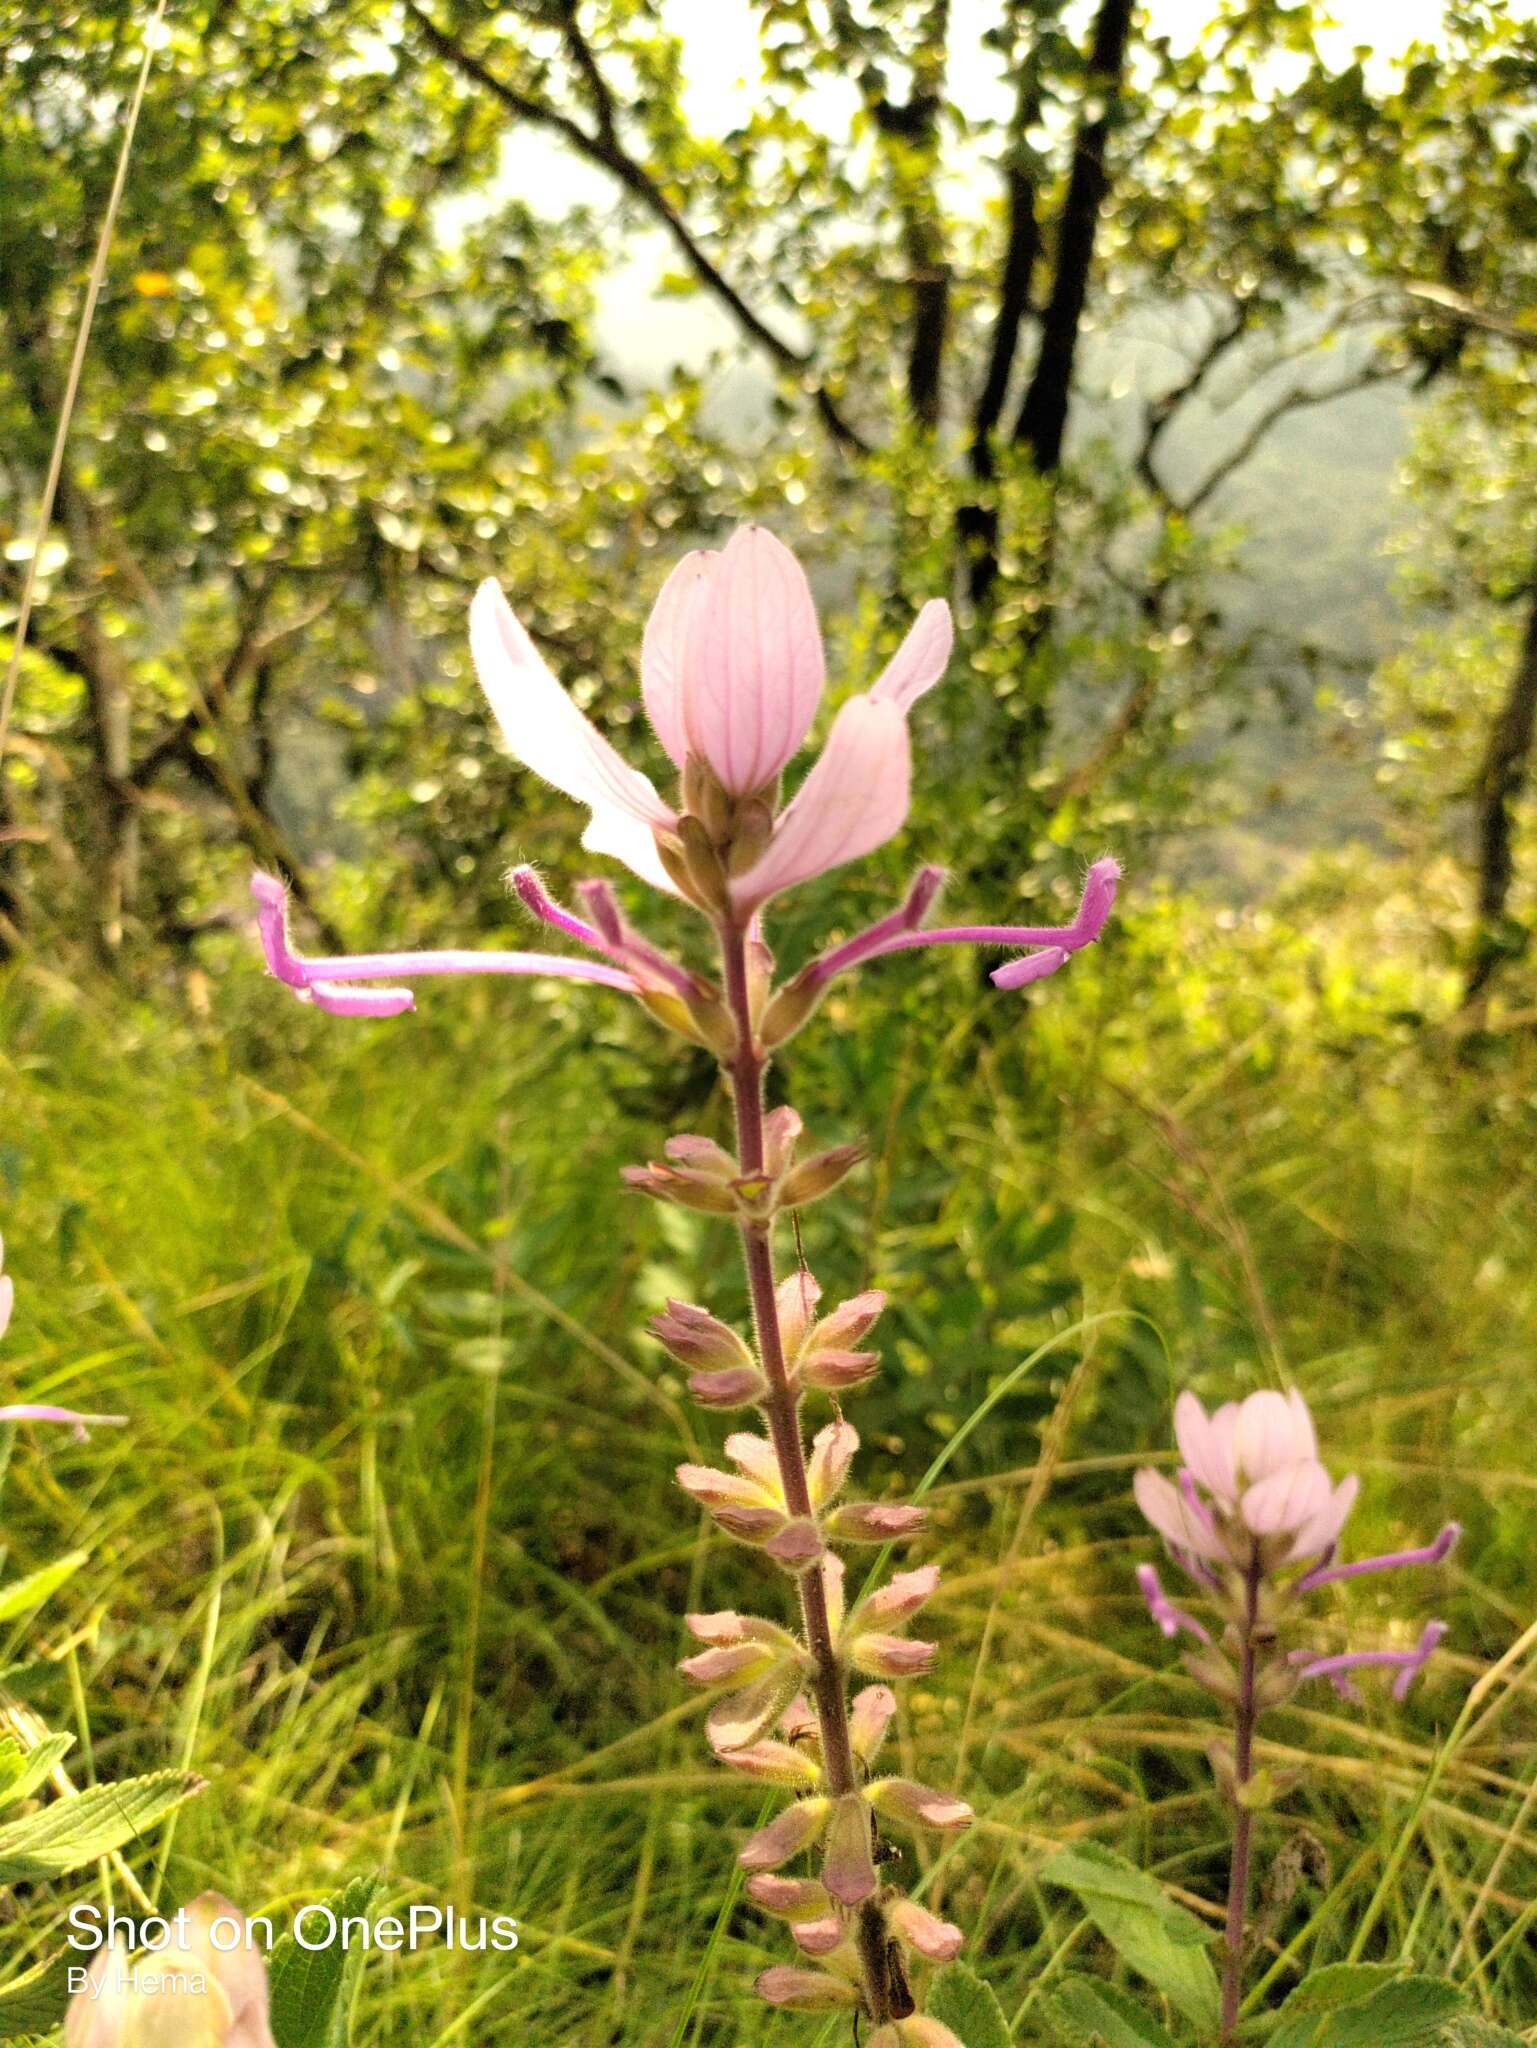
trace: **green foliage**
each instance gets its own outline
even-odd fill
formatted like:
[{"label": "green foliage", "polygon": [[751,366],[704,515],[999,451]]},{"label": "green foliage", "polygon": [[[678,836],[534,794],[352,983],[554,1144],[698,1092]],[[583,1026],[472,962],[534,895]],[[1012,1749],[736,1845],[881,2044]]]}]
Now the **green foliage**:
[{"label": "green foliage", "polygon": [[1046,2002],[1046,2014],[1063,2048],[1175,2048],[1174,2042],[1161,2023],[1124,1992],[1109,1984],[1083,1976],[1071,1976],[1055,1987]]},{"label": "green foliage", "polygon": [[1457,1987],[1442,1981],[1347,1965],[1323,1971],[1301,1984],[1284,2005],[1277,2028],[1269,2038],[1269,2048],[1459,2048],[1487,2040],[1493,2048],[1504,2032],[1470,2012],[1468,1999]]},{"label": "green foliage", "polygon": [[1156,1881],[1101,1844],[1087,1843],[1058,1852],[1041,1868],[1041,1881],[1073,1891],[1102,1935],[1130,1967],[1152,1983],[1191,2024],[1206,2034],[1216,2025],[1218,2011],[1218,1981],[1206,1949],[1211,1933],[1187,1911],[1169,1901]]},{"label": "green foliage", "polygon": [[91,1786],[73,1796],[57,1799],[35,1814],[0,1826],[0,1884],[55,1877],[82,1869],[113,1850],[140,1839],[167,1814],[203,1789],[203,1781],[193,1774],[167,1770],[106,1785]]},{"label": "green foliage", "polygon": [[935,1976],[924,2005],[928,2015],[948,2027],[967,2048],[1010,2048],[1012,2035],[993,1987],[966,1964],[950,1963]]},{"label": "green foliage", "polygon": [[380,1887],[376,1878],[358,1878],[325,1903],[337,1918],[336,1936],[327,1945],[301,1947],[292,1933],[284,1936],[273,1949],[269,1967],[270,2017],[277,2048],[345,2048],[349,2037],[349,2013],[363,1959],[363,1947],[357,1940],[343,1941],[343,1921],[366,1915]]}]

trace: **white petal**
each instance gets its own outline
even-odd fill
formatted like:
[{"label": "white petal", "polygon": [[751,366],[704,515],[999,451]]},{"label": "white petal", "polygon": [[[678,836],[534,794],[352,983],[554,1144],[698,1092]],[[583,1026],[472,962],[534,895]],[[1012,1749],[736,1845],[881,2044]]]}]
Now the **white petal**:
[{"label": "white petal", "polygon": [[687,752],[683,697],[683,670],[690,619],[695,602],[707,584],[713,565],[720,559],[716,551],[696,550],[682,557],[663,584],[646,624],[641,655],[642,692],[646,710],[660,743],[681,771]]},{"label": "white petal", "polygon": [[905,713],[942,678],[951,656],[954,634],[949,606],[941,599],[927,601],[887,667],[869,692],[877,700],[895,702]]},{"label": "white petal", "polygon": [[595,809],[580,842],[587,850],[618,860],[644,881],[668,894],[677,895],[676,886],[667,874],[658,853],[655,837],[649,825],[627,814],[611,809]]},{"label": "white petal", "polygon": [[890,838],[904,823],[910,803],[911,749],[905,716],[896,704],[867,696],[853,698],[841,708],[820,756],[777,824],[769,847],[758,863],[732,889],[738,910],[757,906],[777,892],[869,853]]},{"label": "white petal", "polygon": [[493,580],[482,583],[471,606],[471,649],[479,679],[514,757],[559,790],[598,812],[614,813],[650,824],[671,825],[675,816],[644,775],[629,767],[589,722],[550,671]]}]

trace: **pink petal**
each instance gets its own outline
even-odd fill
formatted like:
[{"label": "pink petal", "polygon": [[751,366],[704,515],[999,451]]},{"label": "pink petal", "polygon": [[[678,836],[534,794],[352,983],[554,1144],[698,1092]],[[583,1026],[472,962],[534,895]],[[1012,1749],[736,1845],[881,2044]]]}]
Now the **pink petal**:
[{"label": "pink petal", "polygon": [[799,1268],[779,1284],[776,1295],[782,1343],[787,1357],[793,1358],[800,1349],[813,1323],[815,1309],[821,1295],[821,1288],[807,1268]]},{"label": "pink petal", "polygon": [[904,714],[942,678],[950,658],[954,634],[949,606],[941,599],[927,601],[892,659],[869,693],[872,698],[895,703]]},{"label": "pink petal", "polygon": [[681,694],[689,750],[706,762],[730,794],[747,796],[768,786],[801,747],[817,711],[824,684],[823,652],[815,605],[803,571],[789,550],[763,527],[739,528],[712,567],[704,586],[690,605]]},{"label": "pink petal", "polygon": [[887,1298],[883,1291],[869,1290],[847,1299],[832,1311],[818,1326],[816,1334],[817,1347],[841,1348],[858,1344],[879,1318],[885,1307]]},{"label": "pink petal", "polygon": [[821,754],[778,822],[764,857],[731,889],[738,910],[755,908],[780,891],[866,855],[889,839],[905,822],[910,802],[911,749],[906,720],[898,704],[863,696],[842,705]]},{"label": "pink petal", "polygon": [[894,1678],[920,1675],[930,1669],[937,1651],[937,1644],[879,1633],[863,1633],[854,1637],[849,1650],[850,1660],[856,1669],[867,1675]]},{"label": "pink petal", "polygon": [[0,1337],[4,1336],[10,1324],[14,1305],[14,1284],[8,1276],[0,1275]]},{"label": "pink petal", "polygon": [[691,1682],[703,1686],[711,1686],[761,1673],[773,1662],[772,1653],[763,1645],[747,1641],[711,1646],[683,1660],[678,1668]]},{"label": "pink petal", "polygon": [[1246,1481],[1252,1484],[1285,1467],[1317,1459],[1317,1444],[1313,1425],[1305,1403],[1295,1391],[1286,1395],[1265,1389],[1249,1396],[1240,1407],[1236,1433],[1238,1462]]},{"label": "pink petal", "polygon": [[908,1503],[856,1502],[837,1508],[827,1522],[828,1531],[835,1539],[847,1542],[881,1543],[913,1534],[927,1523],[928,1510]]},{"label": "pink petal", "polygon": [[1329,1509],[1333,1491],[1326,1469],[1315,1461],[1286,1465],[1246,1489],[1241,1504],[1243,1520],[1248,1529],[1256,1536],[1278,1535],[1298,1532]]},{"label": "pink petal", "polygon": [[1134,1495],[1138,1508],[1153,1527],[1172,1547],[1206,1559],[1223,1560],[1226,1553],[1214,1530],[1195,1514],[1181,1493],[1166,1477],[1152,1469],[1144,1467],[1138,1470],[1134,1479]]},{"label": "pink petal", "polygon": [[775,1505],[774,1496],[762,1485],[746,1477],[684,1463],[677,1468],[676,1477],[681,1487],[708,1509],[723,1506],[754,1507]]},{"label": "pink petal", "polygon": [[698,550],[686,554],[675,566],[660,590],[644,630],[641,659],[642,692],[647,714],[660,743],[680,771],[684,767],[687,753],[682,681],[689,625],[693,608],[720,556],[714,551]]},{"label": "pink petal", "polygon": [[654,834],[649,824],[618,810],[595,810],[580,842],[586,850],[618,861],[641,879],[660,891],[675,896],[679,894],[658,853]]},{"label": "pink petal", "polygon": [[[616,851],[609,828],[617,817],[649,835],[651,826],[671,826],[676,818],[646,777],[630,767],[588,721],[551,672],[493,581],[482,583],[471,606],[471,649],[479,679],[513,755],[554,787],[591,808],[606,851]],[[628,859],[638,842],[621,828],[618,843],[627,849],[619,857]]]},{"label": "pink petal", "polygon": [[1182,1459],[1200,1485],[1225,1505],[1231,1505],[1238,1492],[1235,1449],[1232,1430],[1219,1430],[1196,1396],[1187,1390],[1178,1396],[1174,1411],[1175,1435]]},{"label": "pink petal", "polygon": [[1359,1479],[1354,1475],[1348,1475],[1333,1491],[1328,1501],[1299,1532],[1291,1552],[1291,1562],[1330,1551],[1337,1542],[1359,1493]]}]

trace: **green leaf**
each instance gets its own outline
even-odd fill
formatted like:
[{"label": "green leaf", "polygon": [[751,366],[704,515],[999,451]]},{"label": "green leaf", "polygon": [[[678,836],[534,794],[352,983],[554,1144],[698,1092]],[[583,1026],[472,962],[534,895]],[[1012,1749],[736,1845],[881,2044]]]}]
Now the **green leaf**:
[{"label": "green leaf", "polygon": [[54,1802],[38,1812],[0,1828],[0,1884],[58,1876],[90,1864],[103,1855],[140,1837],[174,1808],[203,1789],[204,1781],[188,1771],[164,1770],[119,1783],[97,1786]]},{"label": "green leaf", "polygon": [[1436,2048],[1523,2048],[1522,2037],[1497,2023],[1477,2015],[1465,2014],[1453,2018],[1444,2024],[1440,2032],[1435,2036]]},{"label": "green leaf", "polygon": [[1126,1993],[1101,1981],[1081,1976],[1069,1976],[1046,2001],[1046,2017],[1067,2048],[1175,2048],[1175,2042],[1159,2022]]},{"label": "green leaf", "polygon": [[1213,2035],[1219,2022],[1219,1994],[1216,1974],[1204,1947],[1210,1934],[1191,1914],[1167,1900],[1157,1882],[1103,1846],[1085,1843],[1057,1853],[1040,1871],[1043,1881],[1074,1891],[1101,1934],[1132,1968],[1154,1985],[1203,2036]]},{"label": "green leaf", "polygon": [[80,1964],[81,1956],[63,1950],[42,1960],[0,1989],[0,2040],[10,2041],[45,2033],[61,2022],[67,2005],[70,1967]]},{"label": "green leaf", "polygon": [[967,2048],[1010,2048],[1011,2037],[1008,2023],[993,1988],[972,1969],[961,1963],[951,1963],[939,1972],[931,1985],[926,2005],[926,2014],[948,2027]]},{"label": "green leaf", "polygon": [[0,1589],[0,1623],[8,1622],[38,1607],[72,1576],[88,1559],[88,1553],[77,1550]]},{"label": "green leaf", "polygon": [[1300,1985],[1283,2006],[1279,2025],[1267,2048],[1443,2048],[1449,2025],[1461,2025],[1466,2016],[1467,1998],[1454,1986],[1441,1980],[1405,1976],[1384,1966],[1340,1965],[1320,1972]]},{"label": "green leaf", "polygon": [[364,1952],[360,1946],[344,1947],[340,1936],[343,1920],[365,1915],[380,1885],[377,1877],[358,1878],[325,1903],[336,1918],[336,1935],[325,1947],[302,1948],[290,1932],[273,1949],[269,1969],[271,2030],[278,2048],[345,2048],[352,1991]]},{"label": "green leaf", "polygon": [[15,1804],[28,1797],[42,1784],[54,1767],[74,1744],[74,1737],[68,1733],[47,1736],[29,1752],[13,1737],[0,1738],[0,1806]]}]

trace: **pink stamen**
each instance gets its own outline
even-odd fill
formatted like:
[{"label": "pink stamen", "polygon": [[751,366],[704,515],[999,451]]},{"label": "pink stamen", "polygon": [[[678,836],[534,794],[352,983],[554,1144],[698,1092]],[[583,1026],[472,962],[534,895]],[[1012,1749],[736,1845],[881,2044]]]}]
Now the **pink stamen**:
[{"label": "pink stamen", "polygon": [[1353,1652],[1302,1662],[1307,1652],[1294,1653],[1294,1661],[1302,1663],[1298,1675],[1301,1681],[1326,1676],[1346,1698],[1358,1697],[1353,1686],[1340,1682],[1346,1674],[1357,1669],[1372,1668],[1396,1669],[1399,1674],[1392,1687],[1393,1697],[1402,1701],[1417,1676],[1447,1633],[1446,1625],[1438,1620],[1427,1623],[1415,1648],[1408,1651],[1371,1651]]},{"label": "pink stamen", "polygon": [[1328,1560],[1299,1579],[1294,1590],[1305,1593],[1327,1584],[1403,1567],[1438,1565],[1451,1553],[1461,1534],[1461,1526],[1454,1521],[1446,1525],[1431,1544],[1419,1548],[1384,1554],[1346,1564],[1336,1564]]},{"label": "pink stamen", "polygon": [[1174,1639],[1182,1630],[1208,1646],[1214,1646],[1211,1634],[1196,1618],[1174,1604],[1164,1590],[1156,1569],[1148,1564],[1136,1568],[1136,1578],[1152,1617],[1166,1638]]}]

